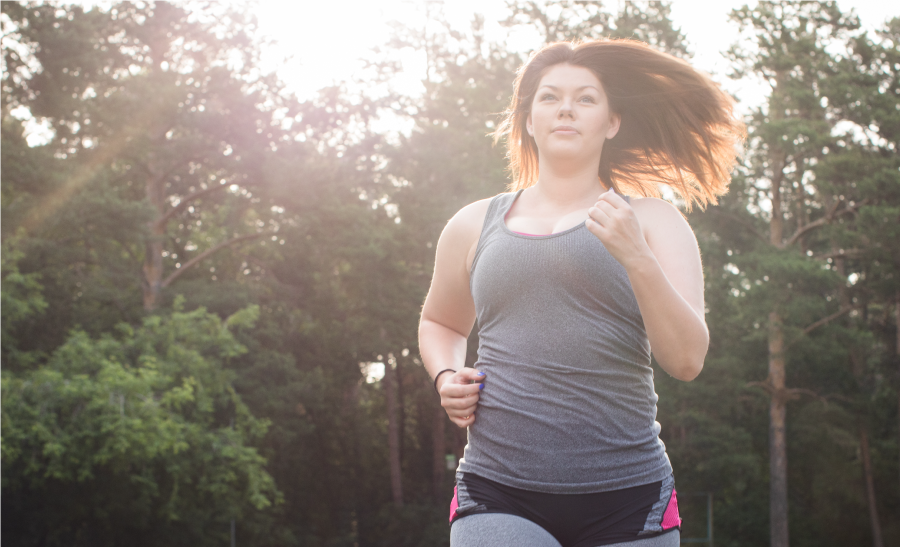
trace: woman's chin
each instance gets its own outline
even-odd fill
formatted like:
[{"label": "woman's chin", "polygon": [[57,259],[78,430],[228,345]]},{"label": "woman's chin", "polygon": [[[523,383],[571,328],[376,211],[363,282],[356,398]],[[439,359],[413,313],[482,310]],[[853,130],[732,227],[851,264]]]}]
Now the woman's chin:
[{"label": "woman's chin", "polygon": [[600,154],[600,150],[587,150],[582,146],[565,146],[566,143],[556,143],[556,145],[547,146],[541,150],[540,160],[544,161],[548,161],[552,163],[561,162],[595,163]]}]

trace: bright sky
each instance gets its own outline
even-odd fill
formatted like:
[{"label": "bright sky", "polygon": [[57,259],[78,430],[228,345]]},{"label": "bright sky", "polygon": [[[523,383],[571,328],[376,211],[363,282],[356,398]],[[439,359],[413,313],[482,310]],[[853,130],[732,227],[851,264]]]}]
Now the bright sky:
[{"label": "bright sky", "polygon": [[[511,33],[498,24],[506,17],[505,0],[304,0],[292,2],[273,0],[255,0],[255,10],[262,33],[276,42],[266,51],[264,71],[276,69],[288,88],[304,99],[312,98],[318,90],[335,82],[347,80],[361,72],[361,58],[371,55],[372,48],[385,44],[391,35],[390,21],[398,21],[415,28],[434,28],[426,14],[427,10],[441,9],[455,28],[468,31],[474,13],[484,15],[486,39],[506,42],[509,49],[527,53],[541,44],[540,36],[526,32]],[[728,65],[722,54],[739,36],[738,27],[727,19],[730,10],[743,5],[748,0],[675,0],[672,5],[672,16],[675,24],[687,37],[695,66],[710,73],[741,101],[740,110],[744,112],[763,101],[766,91],[760,83],[751,81],[736,82],[727,79]],[[889,17],[900,16],[900,4],[879,0],[837,0],[842,10],[855,9],[867,31],[879,28]],[[420,83],[425,75],[425,53],[409,51],[402,58],[404,74],[395,84],[400,91],[415,95],[423,89]],[[49,127],[32,119],[26,121],[26,135],[30,145],[42,144],[50,138]],[[109,0],[71,0],[75,3],[108,7]],[[608,5],[618,7],[626,0],[608,0]],[[31,117],[27,112],[14,112],[24,119]]]},{"label": "bright sky", "polygon": [[[269,64],[288,59],[278,71],[286,84],[302,98],[312,97],[318,89],[333,82],[348,79],[360,70],[359,60],[373,47],[385,43],[390,34],[389,20],[398,20],[421,29],[426,25],[425,0],[332,0],[325,2],[277,2],[273,0],[260,0],[257,13],[262,31],[280,43],[269,52]],[[711,73],[744,103],[744,107],[760,103],[765,91],[753,82],[729,82],[725,75],[729,69],[722,54],[739,36],[738,27],[727,19],[730,10],[745,4],[747,0],[675,0],[672,7],[672,19],[687,37],[697,67]],[[487,38],[501,39],[506,32],[498,23],[506,14],[504,0],[449,0],[442,5],[446,16],[456,28],[467,29],[474,12],[484,14]],[[900,15],[900,5],[878,0],[838,0],[842,10],[855,9],[867,29],[875,29],[890,17]],[[402,85],[409,93],[421,89],[417,83],[424,75],[424,58],[413,54],[402,60],[408,75]],[[507,37],[507,44],[512,50],[529,51],[539,44],[539,38],[521,33]],[[610,0],[614,6],[624,0]],[[431,0],[432,10],[437,3]]]}]

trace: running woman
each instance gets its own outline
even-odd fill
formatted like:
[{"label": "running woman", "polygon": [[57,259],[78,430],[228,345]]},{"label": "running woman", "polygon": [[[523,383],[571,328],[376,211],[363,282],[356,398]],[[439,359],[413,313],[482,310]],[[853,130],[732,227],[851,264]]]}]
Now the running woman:
[{"label": "running woman", "polygon": [[[449,221],[438,241],[433,281],[422,311],[419,333],[421,355],[451,422],[468,429],[468,443],[458,468],[451,515],[451,547],[595,547],[603,545],[638,547],[678,547],[680,526],[672,467],[659,436],[650,349],[664,372],[688,382],[700,374],[710,339],[705,321],[702,270],[697,240],[680,211],[658,197],[660,184],[669,186],[688,207],[712,203],[726,190],[745,126],[734,117],[732,97],[686,62],[629,39],[550,44],[534,54],[518,73],[511,103],[495,138],[505,138],[513,181],[510,192],[467,205]],[[475,368],[465,368],[466,340],[477,319],[479,342]]]}]

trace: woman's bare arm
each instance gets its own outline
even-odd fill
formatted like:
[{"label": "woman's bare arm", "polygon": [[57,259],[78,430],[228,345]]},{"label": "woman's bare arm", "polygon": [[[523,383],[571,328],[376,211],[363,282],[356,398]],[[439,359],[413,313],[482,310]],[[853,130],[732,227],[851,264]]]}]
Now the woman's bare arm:
[{"label": "woman's bare arm", "polygon": [[484,200],[471,204],[463,209],[449,221],[439,240],[436,251],[435,268],[431,286],[423,307],[419,329],[419,346],[424,365],[432,378],[444,369],[453,369],[455,373],[447,372],[441,375],[437,383],[442,405],[453,422],[462,428],[474,422],[475,410],[483,384],[483,375],[473,369],[464,369],[468,335],[475,323],[475,309],[469,286],[469,272],[489,200]]},{"label": "woman's bare arm", "polygon": [[694,234],[678,210],[668,203],[657,199],[641,199],[634,202],[633,206],[614,193],[604,193],[589,213],[591,218],[587,222],[588,229],[599,238],[610,252],[626,269],[641,312],[653,354],[662,368],[675,378],[690,381],[701,372],[709,344],[709,334],[705,319],[703,292],[703,277],[699,251]]}]

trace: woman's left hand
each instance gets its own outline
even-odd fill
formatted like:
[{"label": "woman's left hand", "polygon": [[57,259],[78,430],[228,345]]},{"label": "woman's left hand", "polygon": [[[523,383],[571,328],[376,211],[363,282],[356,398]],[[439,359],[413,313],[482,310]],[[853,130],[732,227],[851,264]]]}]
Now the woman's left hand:
[{"label": "woman's left hand", "polygon": [[644,236],[635,212],[629,203],[611,189],[601,194],[594,206],[589,209],[588,213],[590,218],[585,221],[587,229],[599,239],[610,254],[628,271],[635,262],[648,258],[652,258],[653,254]]}]

